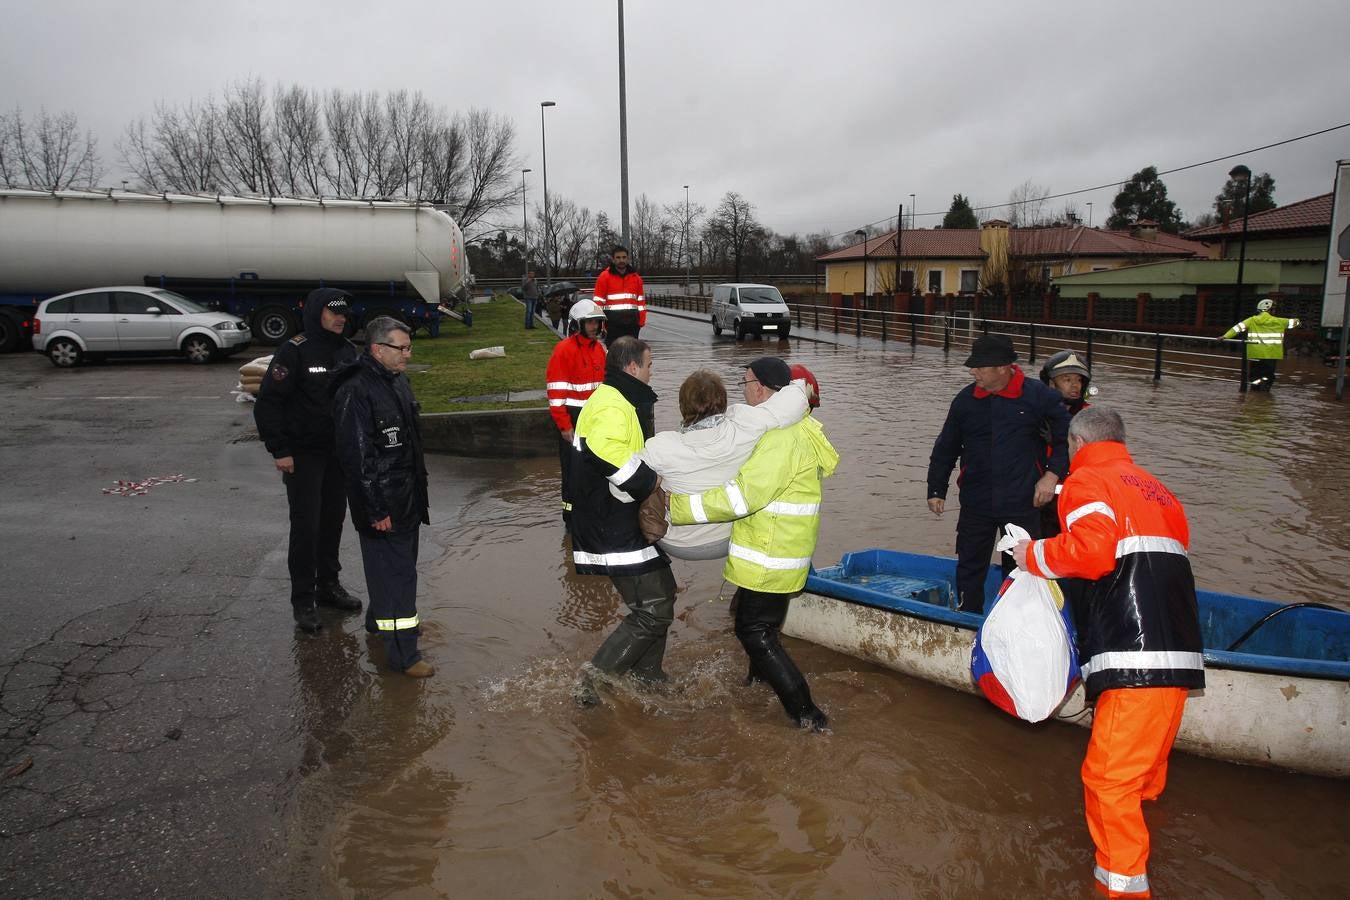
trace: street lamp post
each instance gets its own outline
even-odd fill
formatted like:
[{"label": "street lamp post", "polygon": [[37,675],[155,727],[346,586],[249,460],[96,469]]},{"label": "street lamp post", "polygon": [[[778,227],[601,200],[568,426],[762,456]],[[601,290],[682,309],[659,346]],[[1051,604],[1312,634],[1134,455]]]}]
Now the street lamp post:
[{"label": "street lamp post", "polygon": [[687,184],[683,186],[686,193],[686,216],[683,242],[686,259],[686,297],[691,293],[691,271],[692,253],[689,245],[690,229],[690,197],[689,192],[690,186]]},{"label": "street lamp post", "polygon": [[546,143],[545,108],[557,106],[554,101],[542,101],[540,105],[541,109],[541,131],[542,167],[545,221],[545,230],[544,251],[546,259],[546,285],[551,286],[552,276],[552,224],[550,212],[547,182],[547,166]]},{"label": "street lamp post", "polygon": [[861,239],[863,248],[862,287],[862,292],[864,299],[864,305],[867,297],[867,276],[868,260],[866,231],[862,229],[855,231],[855,235]]},{"label": "street lamp post", "polygon": [[623,244],[630,247],[627,127],[624,28],[624,15],[623,0],[618,0],[618,25],[619,87],[621,162],[621,193],[622,211],[621,224]]},{"label": "street lamp post", "polygon": [[525,175],[533,170],[529,168],[524,168],[521,170],[522,180],[522,210],[523,232],[523,254],[524,270],[523,274],[528,274],[530,265],[529,260],[528,227],[528,217],[526,185]]},{"label": "street lamp post", "polygon": [[[1243,199],[1243,217],[1236,285],[1238,315],[1242,315],[1242,306],[1243,284],[1248,225],[1248,215],[1251,169],[1240,164],[1231,169],[1229,175],[1232,180],[1241,182],[1244,190]],[[1244,330],[1242,351],[1240,392],[1246,393],[1248,389],[1249,370],[1246,343],[1247,334]]]}]

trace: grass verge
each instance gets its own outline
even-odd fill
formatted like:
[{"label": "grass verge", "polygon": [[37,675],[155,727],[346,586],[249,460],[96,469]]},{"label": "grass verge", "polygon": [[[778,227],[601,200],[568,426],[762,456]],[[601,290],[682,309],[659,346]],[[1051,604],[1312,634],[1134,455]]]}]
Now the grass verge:
[{"label": "grass verge", "polygon": [[[465,328],[461,322],[451,318],[442,319],[439,338],[420,337],[415,340],[412,363],[432,366],[429,370],[408,373],[410,382],[424,412],[436,412],[544,407],[547,401],[458,403],[450,401],[454,398],[544,389],[547,362],[556,344],[556,338],[547,326],[537,322],[534,330],[525,330],[523,326],[524,309],[520,303],[507,295],[498,295],[489,303],[472,306],[473,328]],[[471,350],[498,345],[505,346],[506,357],[494,359],[469,360]]]}]

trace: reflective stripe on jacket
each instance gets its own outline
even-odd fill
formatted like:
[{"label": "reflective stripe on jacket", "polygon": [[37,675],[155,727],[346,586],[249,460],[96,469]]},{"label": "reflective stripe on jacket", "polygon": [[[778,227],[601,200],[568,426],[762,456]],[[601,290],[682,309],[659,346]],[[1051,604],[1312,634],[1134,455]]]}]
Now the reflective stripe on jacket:
[{"label": "reflective stripe on jacket", "polygon": [[1026,567],[1033,574],[1052,579],[1067,577],[1088,579],[1088,620],[1081,629],[1083,672],[1088,700],[1095,699],[1104,689],[1136,687],[1174,687],[1197,688],[1204,687],[1203,650],[1193,576],[1188,557],[1189,530],[1182,504],[1158,479],[1132,462],[1124,443],[1103,441],[1087,444],[1074,456],[1058,502],[1063,534],[1030,543]]},{"label": "reflective stripe on jacket", "polygon": [[675,525],[734,521],[724,577],[737,586],[768,593],[792,593],[804,587],[820,528],[821,479],[834,473],[839,457],[816,420],[808,415],[796,424],[766,432],[734,479],[700,494],[672,494],[670,507],[671,521]]},{"label": "reflective stripe on jacket", "polygon": [[636,270],[630,268],[621,276],[611,266],[601,271],[596,281],[593,294],[593,301],[606,312],[607,318],[613,318],[616,312],[629,319],[635,315],[639,327],[645,326],[647,315],[643,280]]},{"label": "reflective stripe on jacket", "polygon": [[576,422],[571,472],[573,561],[579,574],[624,575],[642,574],[670,565],[667,556],[643,537],[638,521],[639,502],[656,487],[657,473],[638,456],[645,443],[633,401],[615,383],[634,392],[636,384],[650,392],[646,385],[622,372],[606,372],[606,380],[586,402]]},{"label": "reflective stripe on jacket", "polygon": [[1247,357],[1253,359],[1282,359],[1284,355],[1284,341],[1286,333],[1300,324],[1297,318],[1284,318],[1272,315],[1267,312],[1261,312],[1256,315],[1243,320],[1224,333],[1223,338],[1228,339],[1245,332],[1247,345]]},{"label": "reflective stripe on jacket", "polygon": [[605,347],[600,341],[586,338],[579,332],[559,342],[552,354],[546,367],[546,386],[550,413],[560,432],[572,429],[583,405],[603,380],[606,355]]}]

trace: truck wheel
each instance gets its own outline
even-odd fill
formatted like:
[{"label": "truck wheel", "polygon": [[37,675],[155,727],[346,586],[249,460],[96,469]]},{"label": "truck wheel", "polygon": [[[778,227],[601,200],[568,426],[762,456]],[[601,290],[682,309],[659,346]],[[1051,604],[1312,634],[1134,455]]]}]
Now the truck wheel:
[{"label": "truck wheel", "polygon": [[268,306],[257,311],[254,316],[252,326],[253,331],[263,343],[275,345],[281,343],[295,334],[296,328],[294,317],[289,310],[279,306]]},{"label": "truck wheel", "polygon": [[194,334],[184,339],[181,346],[182,352],[190,363],[197,364],[207,364],[215,357],[216,347],[213,341],[204,335]]},{"label": "truck wheel", "polygon": [[21,329],[18,321],[5,312],[0,311],[0,353],[10,353],[18,349],[21,335]]},{"label": "truck wheel", "polygon": [[712,318],[712,324],[713,332],[715,336],[720,336],[723,330],[714,315]]},{"label": "truck wheel", "polygon": [[84,355],[80,347],[72,340],[65,338],[58,338],[51,341],[47,347],[47,353],[53,365],[59,368],[73,368],[80,364]]}]

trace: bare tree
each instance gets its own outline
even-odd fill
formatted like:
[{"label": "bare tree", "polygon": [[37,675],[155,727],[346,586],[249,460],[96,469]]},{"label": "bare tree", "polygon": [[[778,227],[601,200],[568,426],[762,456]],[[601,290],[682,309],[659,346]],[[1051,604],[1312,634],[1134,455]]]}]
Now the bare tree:
[{"label": "bare tree", "polygon": [[328,148],[321,115],[321,104],[319,95],[293,84],[289,89],[276,88],[273,96],[274,132],[279,184],[288,195],[317,197],[325,193]]},{"label": "bare tree", "polygon": [[1028,179],[1011,192],[1008,199],[1008,222],[1014,227],[1034,227],[1047,223],[1047,206],[1050,189]]},{"label": "bare tree", "polygon": [[515,149],[515,128],[510,121],[487,110],[475,108],[454,119],[454,127],[458,129],[467,148],[465,174],[460,192],[436,200],[449,205],[467,240],[472,240],[485,225],[484,220],[492,215],[514,207],[519,200],[519,187],[516,180],[521,160]]},{"label": "bare tree", "polygon": [[223,174],[226,185],[238,192],[271,195],[279,194],[276,166],[276,149],[273,124],[270,119],[266,94],[261,80],[256,78],[250,81],[236,82],[227,89],[221,112],[222,133],[220,142]]},{"label": "bare tree", "polygon": [[91,132],[80,133],[77,117],[71,111],[53,115],[42,109],[34,119],[26,122],[21,109],[16,108],[13,114],[7,117],[0,140],[8,149],[4,151],[4,176],[7,183],[23,182],[28,186],[45,190],[62,190],[80,184],[91,188],[103,172],[97,149],[97,142]]},{"label": "bare tree", "polygon": [[142,117],[130,124],[118,145],[124,161],[136,176],[142,188],[159,191],[199,192],[220,190],[224,187],[220,159],[220,115],[212,99],[208,97],[203,103],[191,102],[182,111],[160,104],[149,121]]},{"label": "bare tree", "polygon": [[751,237],[764,231],[754,216],[752,204],[737,192],[729,191],[724,196],[704,227],[704,239],[714,251],[714,257],[724,259],[729,256],[733,264],[734,276],[739,281],[743,256]]},{"label": "bare tree", "polygon": [[0,177],[6,186],[12,186],[16,183],[20,169],[18,159],[17,145],[15,136],[16,120],[21,116],[17,108],[13,115],[6,113],[0,112]]}]

